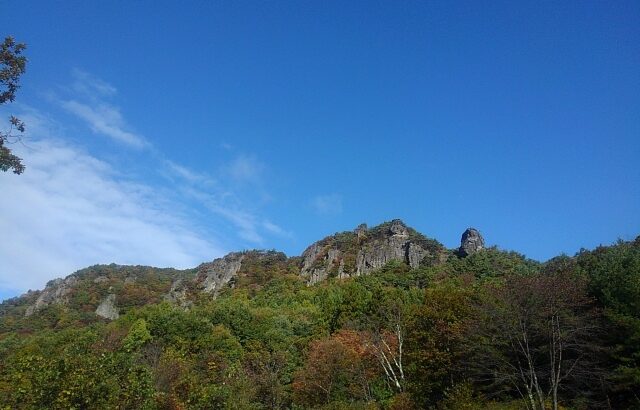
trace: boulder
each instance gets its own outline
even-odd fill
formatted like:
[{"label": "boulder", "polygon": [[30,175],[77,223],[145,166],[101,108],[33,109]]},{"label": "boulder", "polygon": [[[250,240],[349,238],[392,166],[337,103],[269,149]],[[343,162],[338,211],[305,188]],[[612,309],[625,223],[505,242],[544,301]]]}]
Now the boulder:
[{"label": "boulder", "polygon": [[469,228],[462,233],[461,241],[461,245],[459,249],[459,254],[464,257],[472,254],[484,249],[485,246],[483,237],[477,229],[473,228]]},{"label": "boulder", "polygon": [[95,312],[97,315],[110,320],[116,320],[119,316],[118,310],[115,304],[116,296],[115,294],[111,293],[103,300],[97,308]]}]

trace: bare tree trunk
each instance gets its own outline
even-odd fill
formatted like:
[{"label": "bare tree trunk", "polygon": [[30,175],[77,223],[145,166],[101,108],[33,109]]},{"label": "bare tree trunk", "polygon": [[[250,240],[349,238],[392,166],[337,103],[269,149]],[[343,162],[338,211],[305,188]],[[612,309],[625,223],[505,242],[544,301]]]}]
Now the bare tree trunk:
[{"label": "bare tree trunk", "polygon": [[[380,329],[376,330],[372,335],[373,339],[371,345],[385,373],[387,384],[391,385],[400,393],[404,391],[405,375],[403,364],[404,343],[405,333],[403,326],[403,315],[401,311],[401,307],[395,306],[397,310],[392,312],[387,318],[390,322],[393,333],[386,333]],[[387,337],[392,335],[392,343],[387,341]]]}]

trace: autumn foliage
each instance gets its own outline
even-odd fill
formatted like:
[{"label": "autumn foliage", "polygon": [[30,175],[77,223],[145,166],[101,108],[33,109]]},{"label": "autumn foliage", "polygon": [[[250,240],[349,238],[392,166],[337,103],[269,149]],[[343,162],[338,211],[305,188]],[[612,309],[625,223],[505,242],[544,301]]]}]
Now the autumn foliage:
[{"label": "autumn foliage", "polygon": [[[370,275],[348,279],[332,279],[311,287],[293,273],[296,262],[276,255],[269,262],[244,267],[238,282],[215,299],[199,295],[188,308],[166,302],[163,298],[178,275],[196,274],[143,267],[97,266],[78,272],[78,282],[63,304],[52,304],[30,316],[25,316],[26,306],[34,303],[38,293],[2,303],[0,314],[0,409],[105,409],[486,409],[609,409],[637,408],[640,367],[640,291],[640,239],[554,259],[542,265],[514,253],[491,248],[464,258],[455,255],[437,266],[415,269],[393,262]],[[108,292],[117,292],[121,309],[119,319],[109,322],[92,313]]]}]

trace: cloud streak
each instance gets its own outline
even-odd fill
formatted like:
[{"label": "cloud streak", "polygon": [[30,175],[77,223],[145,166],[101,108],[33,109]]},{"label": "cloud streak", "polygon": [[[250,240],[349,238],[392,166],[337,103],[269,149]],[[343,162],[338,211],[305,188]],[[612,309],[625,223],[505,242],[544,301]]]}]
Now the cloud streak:
[{"label": "cloud streak", "polygon": [[[92,131],[136,149],[152,148],[148,152],[159,158],[165,169],[159,171],[171,180],[179,179],[189,187],[178,189],[187,192],[209,210],[231,222],[238,230],[238,235],[248,242],[259,245],[263,244],[263,238],[258,230],[263,229],[274,234],[273,226],[261,224],[258,217],[243,209],[234,189],[219,184],[217,178],[191,169],[166,158],[152,147],[152,144],[139,134],[128,131],[129,127],[118,107],[106,102],[105,98],[114,96],[117,92],[114,86],[86,72],[77,69],[73,71],[74,81],[69,90],[75,93],[74,99],[60,100],[61,106],[67,111],[84,121]],[[230,161],[221,167],[220,174],[237,185],[248,184],[259,186],[261,182],[261,175],[265,168],[264,164],[253,156],[238,154]],[[78,97],[84,97],[85,102],[77,101]]]},{"label": "cloud streak", "polygon": [[64,99],[59,99],[59,104],[67,111],[85,122],[93,132],[107,137],[136,149],[141,149],[150,146],[149,142],[142,136],[131,131],[129,126],[124,119],[119,108],[107,102],[106,98],[116,96],[117,89],[110,84],[94,76],[76,68],[72,73],[74,80],[70,87],[66,90],[74,94],[74,98]]},{"label": "cloud streak", "polygon": [[74,77],[74,81],[72,87],[76,92],[92,99],[96,98],[96,96],[107,97],[113,96],[117,94],[117,89],[112,85],[80,69],[77,68],[72,70],[72,76]]},{"label": "cloud streak", "polygon": [[175,210],[175,205],[159,197],[156,190],[146,185],[132,183],[123,179],[106,163],[73,146],[54,140],[31,141],[29,150],[23,148],[19,153],[28,165],[28,171],[19,177],[2,172],[0,178],[3,194],[0,198],[0,230],[7,235],[0,252],[0,288],[15,289],[40,288],[53,277],[66,275],[80,268],[97,263],[145,264],[157,266],[192,267],[203,261],[223,254],[223,249],[215,242],[201,233]]},{"label": "cloud streak", "polygon": [[93,132],[104,135],[117,141],[138,149],[144,148],[149,145],[143,137],[137,134],[127,131],[124,120],[120,112],[117,108],[104,103],[94,107],[74,100],[62,101],[62,107],[69,112],[75,115],[86,122]]}]

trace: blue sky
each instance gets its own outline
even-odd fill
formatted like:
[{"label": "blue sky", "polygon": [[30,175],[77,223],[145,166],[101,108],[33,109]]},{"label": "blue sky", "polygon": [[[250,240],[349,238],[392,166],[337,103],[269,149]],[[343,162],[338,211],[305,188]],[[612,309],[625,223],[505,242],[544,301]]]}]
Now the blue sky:
[{"label": "blue sky", "polygon": [[640,2],[523,2],[382,2],[246,2],[86,1],[40,2],[3,1],[0,5],[0,27],[28,46],[29,63],[15,104],[2,106],[0,115],[19,114],[29,127],[23,145],[16,145],[28,168],[24,175],[0,174],[0,226],[6,241],[0,249],[0,298],[14,295],[95,262],[190,267],[233,250],[272,247],[297,256],[314,240],[366,221],[370,226],[396,217],[450,247],[458,246],[461,232],[470,225],[480,229],[489,244],[518,251],[538,260],[640,235]]}]

